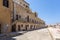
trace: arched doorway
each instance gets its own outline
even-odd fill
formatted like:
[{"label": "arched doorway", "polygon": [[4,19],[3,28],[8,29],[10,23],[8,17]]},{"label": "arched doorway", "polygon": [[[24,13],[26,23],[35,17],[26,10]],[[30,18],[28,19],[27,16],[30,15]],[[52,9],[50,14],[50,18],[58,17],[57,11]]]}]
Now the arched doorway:
[{"label": "arched doorway", "polygon": [[16,24],[15,24],[13,25],[12,26],[12,32],[16,32]]},{"label": "arched doorway", "polygon": [[25,25],[26,30],[28,30],[29,25]]},{"label": "arched doorway", "polygon": [[18,25],[18,31],[21,31],[21,27],[22,26]]},{"label": "arched doorway", "polygon": [[30,28],[32,30],[33,25],[31,25]]}]

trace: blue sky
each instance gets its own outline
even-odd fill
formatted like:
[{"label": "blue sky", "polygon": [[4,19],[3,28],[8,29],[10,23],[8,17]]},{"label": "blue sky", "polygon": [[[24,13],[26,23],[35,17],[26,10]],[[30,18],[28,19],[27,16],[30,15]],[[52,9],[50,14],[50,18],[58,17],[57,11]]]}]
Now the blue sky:
[{"label": "blue sky", "polygon": [[42,19],[48,24],[52,24],[60,22],[60,0],[26,0],[30,5],[30,9],[31,7],[32,11],[36,11],[38,13],[38,17]]}]

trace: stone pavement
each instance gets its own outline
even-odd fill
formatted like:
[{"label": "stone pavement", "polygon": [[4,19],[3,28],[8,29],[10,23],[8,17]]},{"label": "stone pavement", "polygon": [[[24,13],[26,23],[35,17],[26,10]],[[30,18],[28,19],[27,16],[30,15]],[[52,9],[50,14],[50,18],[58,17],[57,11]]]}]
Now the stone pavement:
[{"label": "stone pavement", "polygon": [[[2,40],[59,40],[60,40],[59,36],[60,38],[60,34],[56,34],[56,30],[58,30],[58,33],[60,33],[60,29],[50,28],[43,28],[45,29],[34,30],[36,31],[31,31],[24,33],[24,34],[13,37],[8,37]],[[0,39],[1,40],[3,39]]]},{"label": "stone pavement", "polygon": [[4,37],[2,38],[0,38],[0,40],[15,40],[15,39],[11,37],[6,37],[8,38]]},{"label": "stone pavement", "polygon": [[15,40],[15,38],[12,38],[19,35],[22,35],[28,31],[21,31],[19,32],[14,32],[6,34],[0,34],[0,40]]},{"label": "stone pavement", "polygon": [[24,35],[13,37],[14,38],[17,40],[60,40],[60,29],[54,28],[44,28],[46,29],[42,29],[29,32],[25,33]]},{"label": "stone pavement", "polygon": [[47,29],[40,29],[42,30],[37,30],[26,33],[24,35],[13,37],[14,38],[17,40],[52,40],[52,39]]}]

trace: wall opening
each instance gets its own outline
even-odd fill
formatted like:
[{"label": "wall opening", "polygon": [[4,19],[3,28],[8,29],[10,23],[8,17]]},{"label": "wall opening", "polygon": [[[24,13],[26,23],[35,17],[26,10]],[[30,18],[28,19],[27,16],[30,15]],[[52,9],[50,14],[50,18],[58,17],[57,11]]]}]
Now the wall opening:
[{"label": "wall opening", "polygon": [[22,30],[21,29],[20,25],[18,25],[18,31]]},{"label": "wall opening", "polygon": [[3,6],[7,7],[8,9],[9,5],[9,1],[7,0],[3,0]]},{"label": "wall opening", "polygon": [[19,19],[17,14],[16,16],[16,20],[18,20]]},{"label": "wall opening", "polygon": [[15,24],[13,25],[12,26],[12,32],[16,32],[16,24]]},{"label": "wall opening", "polygon": [[29,25],[25,25],[26,30],[28,30]]},{"label": "wall opening", "polygon": [[34,28],[35,30],[35,26],[34,24]]},{"label": "wall opening", "polygon": [[31,24],[30,29],[32,29],[33,25],[32,26]]},{"label": "wall opening", "polygon": [[1,33],[1,23],[0,25],[0,35]]},{"label": "wall opening", "polygon": [[27,22],[29,22],[29,16],[27,16]]}]

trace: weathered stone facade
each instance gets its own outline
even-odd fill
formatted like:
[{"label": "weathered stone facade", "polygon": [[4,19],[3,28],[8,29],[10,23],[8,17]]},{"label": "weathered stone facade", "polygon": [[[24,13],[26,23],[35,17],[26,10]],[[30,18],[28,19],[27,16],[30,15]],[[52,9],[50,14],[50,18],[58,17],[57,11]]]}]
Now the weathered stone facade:
[{"label": "weathered stone facade", "polygon": [[38,16],[36,12],[32,12],[29,7],[29,5],[26,1],[22,0],[0,0],[0,25],[1,23],[0,28],[0,32],[2,33],[6,33],[19,31],[30,30],[37,29],[41,27],[44,27],[45,26],[45,22],[44,21],[37,17]]},{"label": "weathered stone facade", "polygon": [[[14,7],[16,8],[14,8],[16,16],[15,20],[16,18],[17,20],[16,25],[16,29],[17,31],[26,30],[31,30],[40,28],[45,26],[45,22],[39,18],[36,16],[38,16],[36,12],[32,12],[29,7],[29,4],[23,0],[17,0],[15,1],[14,2]],[[20,29],[20,30],[17,29],[21,28]]]},{"label": "weathered stone facade", "polygon": [[[6,0],[0,0],[0,21],[1,27],[0,25],[1,29],[1,33],[4,33],[11,32],[11,15],[13,12],[13,1],[11,0],[7,0],[7,2],[3,2]],[[8,2],[7,6],[5,3],[7,3]],[[8,29],[8,30],[7,31],[7,29]]]}]

